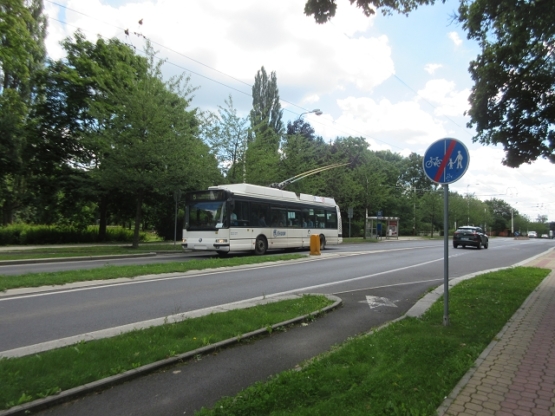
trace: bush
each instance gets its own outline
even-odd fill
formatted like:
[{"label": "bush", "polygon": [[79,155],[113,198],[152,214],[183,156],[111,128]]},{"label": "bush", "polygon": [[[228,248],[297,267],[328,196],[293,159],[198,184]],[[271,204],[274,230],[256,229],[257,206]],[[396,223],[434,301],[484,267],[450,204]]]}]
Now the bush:
[{"label": "bush", "polygon": [[[80,230],[70,226],[56,226],[38,225],[14,224],[0,228],[0,245],[31,245],[54,244],[85,243],[97,243],[99,230],[97,226],[90,226],[83,230]],[[133,231],[119,227],[108,227],[106,234],[106,242],[132,242],[133,238]],[[139,237],[140,241],[146,241],[146,233],[142,232]]]}]

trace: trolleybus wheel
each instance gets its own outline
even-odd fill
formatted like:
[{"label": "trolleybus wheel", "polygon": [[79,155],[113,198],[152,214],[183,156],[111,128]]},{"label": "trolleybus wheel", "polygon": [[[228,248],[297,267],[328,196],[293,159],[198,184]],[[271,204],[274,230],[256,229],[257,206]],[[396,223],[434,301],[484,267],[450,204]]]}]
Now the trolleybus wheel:
[{"label": "trolleybus wheel", "polygon": [[264,255],[266,252],[268,248],[268,244],[266,238],[262,236],[258,236],[256,240],[255,245],[255,253],[258,255]]}]

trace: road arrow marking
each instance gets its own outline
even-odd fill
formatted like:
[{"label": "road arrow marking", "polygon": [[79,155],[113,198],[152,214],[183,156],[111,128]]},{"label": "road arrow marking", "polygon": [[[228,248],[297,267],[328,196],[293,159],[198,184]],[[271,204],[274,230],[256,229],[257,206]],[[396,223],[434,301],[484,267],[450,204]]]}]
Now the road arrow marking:
[{"label": "road arrow marking", "polygon": [[368,296],[368,294],[366,297],[366,301],[371,309],[373,309],[381,306],[396,307],[395,303],[384,297],[372,296]]}]

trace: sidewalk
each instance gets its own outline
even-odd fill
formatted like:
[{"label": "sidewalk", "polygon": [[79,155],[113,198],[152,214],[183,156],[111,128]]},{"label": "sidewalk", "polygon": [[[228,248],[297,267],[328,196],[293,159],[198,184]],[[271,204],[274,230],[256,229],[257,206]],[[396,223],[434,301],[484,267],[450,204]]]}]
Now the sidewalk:
[{"label": "sidewalk", "polygon": [[452,416],[489,415],[503,416],[514,415],[555,416],[555,249],[523,265],[532,267],[551,268],[552,272],[529,297],[478,359],[475,365],[463,378],[438,409],[438,415]]}]

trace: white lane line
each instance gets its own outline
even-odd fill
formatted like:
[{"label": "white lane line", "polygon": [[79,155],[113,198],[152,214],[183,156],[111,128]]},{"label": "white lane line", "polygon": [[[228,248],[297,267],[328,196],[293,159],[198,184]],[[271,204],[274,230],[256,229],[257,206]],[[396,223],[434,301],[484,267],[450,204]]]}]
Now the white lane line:
[{"label": "white lane line", "polygon": [[410,269],[416,267],[427,265],[439,261],[443,261],[443,257],[436,259],[412,265],[408,266],[376,273],[357,277],[349,279],[326,283],[307,287],[290,290],[273,294],[267,296],[279,296],[287,294],[290,294],[302,291],[311,291],[315,289],[337,285],[367,279],[386,274],[393,273]]}]

